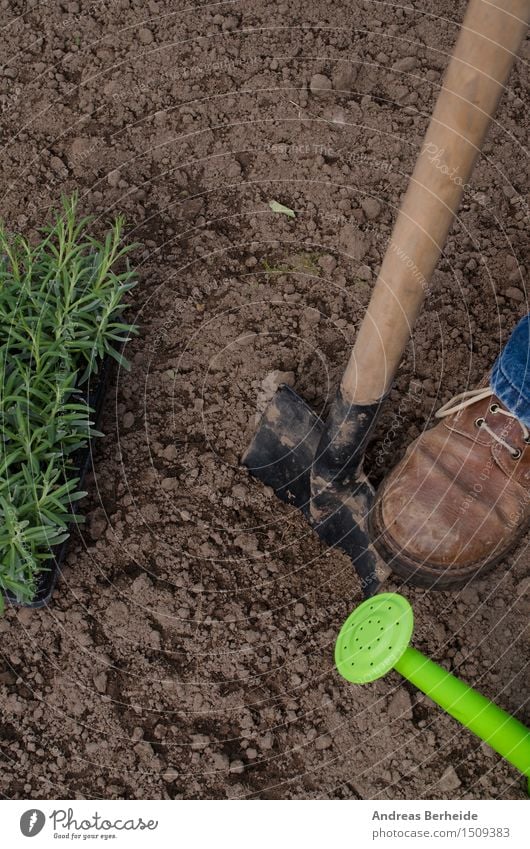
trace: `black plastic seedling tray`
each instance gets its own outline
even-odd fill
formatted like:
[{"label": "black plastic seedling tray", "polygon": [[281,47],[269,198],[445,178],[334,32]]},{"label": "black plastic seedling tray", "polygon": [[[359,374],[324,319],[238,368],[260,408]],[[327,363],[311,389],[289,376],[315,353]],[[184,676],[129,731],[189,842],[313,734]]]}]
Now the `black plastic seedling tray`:
[{"label": "black plastic seedling tray", "polygon": [[[15,595],[9,592],[5,592],[6,601],[14,606],[37,609],[46,606],[49,602],[53,593],[67,553],[70,540],[69,538],[51,549],[52,559],[45,562],[44,570],[38,574],[36,583],[37,587],[35,595],[31,602],[21,602],[17,600]],[[103,360],[97,374],[91,376],[90,380],[93,384],[92,388],[85,394],[84,399],[94,412],[93,414],[94,428],[99,429],[104,398],[106,393],[111,362],[111,358],[107,355]],[[74,476],[79,478],[79,488],[82,489],[83,483],[92,461],[92,443],[90,439],[86,447],[78,451],[75,457],[75,472]],[[76,513],[79,508],[79,502],[74,500],[71,504],[71,513]]]}]

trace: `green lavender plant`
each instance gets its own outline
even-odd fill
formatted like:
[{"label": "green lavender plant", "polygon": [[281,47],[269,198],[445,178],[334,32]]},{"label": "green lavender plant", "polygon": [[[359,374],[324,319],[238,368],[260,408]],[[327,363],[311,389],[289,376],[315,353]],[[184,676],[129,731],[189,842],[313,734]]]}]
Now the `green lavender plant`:
[{"label": "green lavender plant", "polygon": [[36,592],[36,579],[52,555],[50,549],[68,538],[68,524],[82,519],[72,512],[72,504],[83,497],[76,474],[75,454],[97,433],[86,398],[88,379],[97,372],[103,358],[109,354],[127,369],[128,363],[118,349],[137,328],[121,321],[124,294],[135,285],[134,273],[129,266],[128,254],[135,245],[122,245],[123,219],[117,218],[102,242],[88,234],[89,218],[77,218],[77,196],[63,200],[62,211],[55,213],[51,225],[42,229],[37,245],[0,227],[0,613],[5,590],[13,593],[20,602],[30,602]]}]

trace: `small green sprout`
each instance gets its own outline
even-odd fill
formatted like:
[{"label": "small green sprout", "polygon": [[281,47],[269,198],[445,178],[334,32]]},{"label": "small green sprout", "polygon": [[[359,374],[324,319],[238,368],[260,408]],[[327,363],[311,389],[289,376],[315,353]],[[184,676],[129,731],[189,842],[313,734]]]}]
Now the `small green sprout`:
[{"label": "small green sprout", "polygon": [[270,200],[269,205],[270,209],[275,213],[283,214],[291,218],[297,217],[294,211],[288,207],[274,200]]}]

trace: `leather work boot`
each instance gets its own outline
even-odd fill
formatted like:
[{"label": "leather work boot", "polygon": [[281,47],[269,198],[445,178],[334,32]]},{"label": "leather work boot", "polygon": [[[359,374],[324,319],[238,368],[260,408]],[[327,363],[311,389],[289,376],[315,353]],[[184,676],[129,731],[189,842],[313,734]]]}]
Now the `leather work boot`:
[{"label": "leather work boot", "polygon": [[392,570],[410,583],[418,586],[438,589],[457,588],[498,563],[521,537],[530,518],[529,498],[530,484],[530,437],[528,428],[506,409],[488,387],[462,392],[437,412],[440,423],[422,434],[408,449],[404,458],[383,482],[377,494],[371,513],[371,530],[373,542]]}]

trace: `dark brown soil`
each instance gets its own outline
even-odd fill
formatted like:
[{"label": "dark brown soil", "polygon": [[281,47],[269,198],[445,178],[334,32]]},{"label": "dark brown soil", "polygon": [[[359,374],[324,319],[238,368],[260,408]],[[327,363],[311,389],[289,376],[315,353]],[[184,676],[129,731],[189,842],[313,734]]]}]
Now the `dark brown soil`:
[{"label": "dark brown soil", "polygon": [[[363,688],[345,684],[333,668],[332,649],[339,626],[361,595],[348,558],[324,548],[302,519],[247,476],[238,464],[273,371],[292,372],[297,391],[322,410],[338,383],[434,103],[465,3],[440,0],[405,6],[361,0],[202,3],[128,0],[44,3],[3,0],[0,85],[2,211],[10,228],[32,233],[63,194],[79,188],[82,210],[95,214],[98,231],[118,211],[127,215],[141,277],[128,315],[142,324],[142,335],[128,346],[133,370],[115,373],[104,416],[105,439],[97,442],[85,531],[75,537],[52,605],[46,611],[9,610],[1,623],[0,709],[2,713],[0,792],[7,797],[227,798],[525,798],[524,782],[517,772],[395,675]],[[450,396],[473,385],[484,375],[518,317],[526,312],[527,216],[528,46],[519,60],[446,249],[368,460],[377,483]],[[462,592],[431,594],[404,588],[418,617],[414,644],[528,723],[528,539],[495,572]],[[295,220],[270,211],[273,198],[297,212]]]}]

